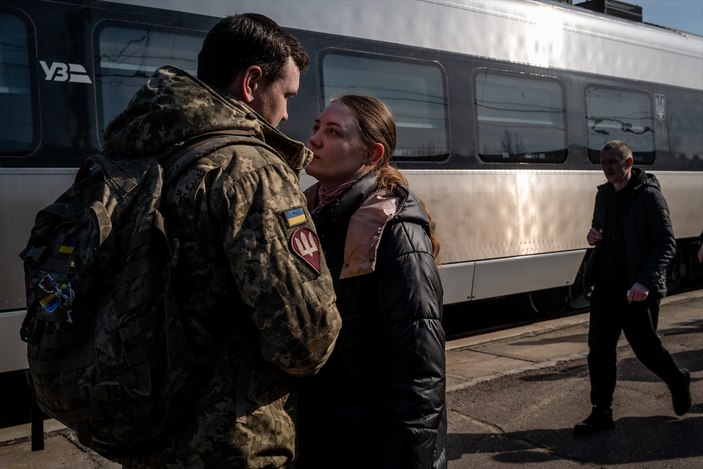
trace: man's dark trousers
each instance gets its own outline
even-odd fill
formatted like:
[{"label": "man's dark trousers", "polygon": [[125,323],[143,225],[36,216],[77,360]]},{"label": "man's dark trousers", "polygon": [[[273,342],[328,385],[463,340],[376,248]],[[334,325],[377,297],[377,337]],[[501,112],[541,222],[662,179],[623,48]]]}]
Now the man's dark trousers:
[{"label": "man's dark trousers", "polygon": [[682,375],[669,353],[663,346],[656,332],[659,310],[659,298],[648,297],[647,301],[627,303],[627,287],[618,288],[608,285],[597,285],[591,296],[590,322],[588,343],[589,347],[588,362],[591,386],[591,404],[608,409],[612,402],[612,398],[616,383],[616,367],[617,363],[616,346],[622,331],[625,336],[638,359],[668,385],[676,385],[683,380]]}]

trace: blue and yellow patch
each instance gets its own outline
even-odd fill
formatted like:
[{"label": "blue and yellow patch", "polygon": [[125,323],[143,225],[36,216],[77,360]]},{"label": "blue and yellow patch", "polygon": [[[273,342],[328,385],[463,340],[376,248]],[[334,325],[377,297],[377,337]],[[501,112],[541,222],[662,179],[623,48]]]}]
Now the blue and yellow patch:
[{"label": "blue and yellow patch", "polygon": [[297,208],[291,209],[284,212],[285,217],[288,225],[288,227],[293,227],[305,223],[307,219],[305,212],[301,206]]},{"label": "blue and yellow patch", "polygon": [[77,245],[77,241],[74,239],[68,239],[64,241],[64,242],[59,248],[59,253],[64,254],[72,254],[75,249]]}]

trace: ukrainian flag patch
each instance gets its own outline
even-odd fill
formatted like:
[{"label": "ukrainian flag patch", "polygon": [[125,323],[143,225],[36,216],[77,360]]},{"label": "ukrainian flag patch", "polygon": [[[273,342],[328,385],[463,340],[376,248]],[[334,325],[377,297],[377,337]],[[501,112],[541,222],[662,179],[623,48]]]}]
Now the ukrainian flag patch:
[{"label": "ukrainian flag patch", "polygon": [[284,212],[285,217],[288,225],[288,227],[293,227],[305,223],[307,219],[305,212],[302,207],[296,207],[298,208],[291,209]]},{"label": "ukrainian flag patch", "polygon": [[59,253],[64,254],[72,254],[75,249],[77,245],[77,241],[74,239],[68,239],[64,241],[64,242],[59,248]]}]

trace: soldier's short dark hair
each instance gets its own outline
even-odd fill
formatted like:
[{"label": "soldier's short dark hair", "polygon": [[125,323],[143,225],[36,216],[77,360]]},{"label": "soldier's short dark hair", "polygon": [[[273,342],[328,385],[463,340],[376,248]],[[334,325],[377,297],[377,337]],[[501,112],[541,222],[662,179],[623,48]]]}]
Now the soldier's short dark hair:
[{"label": "soldier's short dark hair", "polygon": [[308,67],[310,60],[301,43],[271,19],[263,15],[251,13],[246,13],[223,18],[208,32],[198,57],[198,78],[211,86],[226,88],[239,72],[253,65],[261,66],[264,80],[270,83],[280,78],[290,56],[302,73]]}]

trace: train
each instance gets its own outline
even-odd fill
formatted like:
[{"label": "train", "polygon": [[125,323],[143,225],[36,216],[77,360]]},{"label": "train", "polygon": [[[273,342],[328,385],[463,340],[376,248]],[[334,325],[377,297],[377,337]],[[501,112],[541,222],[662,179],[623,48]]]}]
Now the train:
[{"label": "train", "polygon": [[[25,348],[18,333],[26,309],[23,270],[18,254],[26,243],[37,211],[51,202],[70,185],[82,160],[101,151],[103,129],[160,65],[174,65],[196,75],[198,53],[207,31],[223,16],[251,11],[268,15],[300,39],[311,57],[311,66],[302,76],[299,94],[288,102],[290,118],[279,128],[295,139],[307,141],[315,118],[330,98],[346,92],[376,95],[390,106],[398,122],[398,146],[393,159],[433,215],[441,243],[440,270],[447,307],[526,293],[535,309],[547,314],[579,304],[589,294],[581,288],[580,274],[590,250],[586,242],[597,185],[605,181],[599,163],[599,150],[609,139],[625,140],[634,150],[635,164],[658,176],[669,204],[678,250],[668,276],[673,287],[703,274],[694,257],[703,223],[703,36],[646,23],[637,14],[615,15],[612,8],[590,9],[569,0],[295,0],[201,0],[3,0],[0,11],[0,373],[26,368]],[[307,187],[313,180],[303,174],[300,186]],[[627,9],[627,3],[599,0],[606,7],[613,2]]]}]

